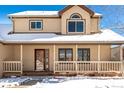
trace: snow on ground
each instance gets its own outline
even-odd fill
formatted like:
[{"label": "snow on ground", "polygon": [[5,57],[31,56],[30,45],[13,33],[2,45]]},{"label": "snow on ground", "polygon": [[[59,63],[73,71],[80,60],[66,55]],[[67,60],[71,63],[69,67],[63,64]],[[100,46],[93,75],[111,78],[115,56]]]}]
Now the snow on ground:
[{"label": "snow on ground", "polygon": [[60,77],[58,78],[53,78],[49,79],[47,78],[42,80],[42,82],[38,82],[34,85],[33,85],[28,88],[46,88],[44,89],[49,88],[73,88],[71,89],[76,88],[124,88],[124,79],[120,78],[103,78],[105,77],[98,78],[100,77],[95,78],[79,77],[72,77],[74,78],[70,77],[65,77],[67,78],[63,77],[62,78]]},{"label": "snow on ground", "polygon": [[3,88],[12,87],[16,87],[18,88],[19,86],[23,86],[23,84],[27,82],[31,82],[33,80],[37,81],[37,82],[31,85],[26,86],[29,88],[40,88],[44,89],[59,88],[73,88],[71,89],[76,88],[124,88],[124,78],[118,77],[79,77],[81,76],[73,77],[61,77],[63,76],[54,77],[50,76],[46,77],[40,76],[37,76],[33,77],[18,77],[6,78],[0,79],[0,87],[5,87]]},{"label": "snow on ground", "polygon": [[0,88],[1,88],[5,87],[3,88],[9,87],[13,87],[18,86],[24,82],[25,81],[29,80],[29,78],[27,76],[26,78],[20,77],[12,77],[10,78],[6,78],[0,79]]}]

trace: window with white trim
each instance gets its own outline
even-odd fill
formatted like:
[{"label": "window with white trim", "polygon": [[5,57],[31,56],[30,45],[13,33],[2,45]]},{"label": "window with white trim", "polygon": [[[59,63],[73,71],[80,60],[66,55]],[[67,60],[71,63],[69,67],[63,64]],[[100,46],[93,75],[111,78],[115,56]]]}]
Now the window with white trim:
[{"label": "window with white trim", "polygon": [[80,15],[78,14],[72,14],[70,18],[70,20],[69,18],[67,25],[68,23],[68,32],[84,32],[84,20],[82,20]]},{"label": "window with white trim", "polygon": [[42,30],[43,28],[43,22],[41,21],[30,21],[30,29],[37,30]]}]

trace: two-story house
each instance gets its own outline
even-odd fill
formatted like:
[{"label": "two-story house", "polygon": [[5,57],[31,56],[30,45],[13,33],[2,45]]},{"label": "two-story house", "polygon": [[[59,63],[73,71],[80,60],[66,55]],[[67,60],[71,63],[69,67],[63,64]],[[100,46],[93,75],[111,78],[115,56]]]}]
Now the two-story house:
[{"label": "two-story house", "polygon": [[[0,55],[1,65],[2,70],[1,71],[2,74],[21,72],[21,74],[24,74],[30,72],[30,74],[35,72],[36,73],[48,72],[55,73],[57,72],[62,73],[70,72],[71,73],[97,72],[122,72],[122,57],[117,61],[112,61],[111,58],[111,45],[120,45],[124,44],[124,37],[123,37],[108,29],[100,29],[99,25],[102,17],[102,15],[98,13],[96,13],[85,6],[83,5],[70,5],[59,11],[26,11],[7,15],[12,22],[12,31],[7,31],[1,33]],[[120,52],[122,49],[120,46]]]}]

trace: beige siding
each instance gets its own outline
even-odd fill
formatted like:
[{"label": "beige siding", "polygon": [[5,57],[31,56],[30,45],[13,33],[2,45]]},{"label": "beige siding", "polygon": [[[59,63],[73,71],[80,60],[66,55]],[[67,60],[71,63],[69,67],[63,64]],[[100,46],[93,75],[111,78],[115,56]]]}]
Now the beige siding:
[{"label": "beige siding", "polygon": [[61,28],[62,34],[67,34],[67,21],[73,13],[77,13],[81,15],[83,20],[85,21],[85,28],[84,26],[85,32],[83,33],[79,33],[82,34],[90,34],[92,32],[98,32],[97,25],[97,19],[95,19],[91,20],[90,14],[78,6],[75,6],[73,7],[65,12],[66,13],[63,13],[61,20]]},{"label": "beige siding", "polygon": [[20,51],[20,45],[15,45],[13,46],[14,48],[14,60],[19,61],[20,59],[20,53],[21,49]]},{"label": "beige siding", "polygon": [[29,32],[29,19],[27,18],[15,18],[13,19],[14,25],[14,29],[13,27],[14,32]]},{"label": "beige siding", "polygon": [[14,60],[13,47],[10,45],[4,45],[0,44],[0,78],[2,75],[2,68],[3,70],[2,65],[2,61],[5,60]]},{"label": "beige siding", "polygon": [[95,33],[99,32],[99,19],[97,18],[92,18],[91,21],[91,33]]},{"label": "beige siding", "polygon": [[[14,21],[14,31],[17,32],[58,32],[59,34],[60,30],[60,27],[61,29],[60,24],[60,18],[15,18],[13,19]],[[28,29],[30,28],[29,22],[30,23],[29,21],[31,20],[42,20],[43,22],[43,30],[35,31],[36,30],[32,30]]]},{"label": "beige siding", "polygon": [[14,60],[14,52],[13,54],[14,47],[11,45],[2,45],[1,43],[0,48],[0,59],[3,60]]},{"label": "beige siding", "polygon": [[[82,33],[71,33],[72,34],[90,34],[96,32],[98,32],[98,24],[99,18],[92,18],[88,12],[78,6],[75,6],[66,11],[62,14],[61,18],[50,18],[46,17],[46,18],[41,17],[40,19],[40,17],[32,18],[31,17],[29,18],[24,17],[20,18],[13,18],[14,28],[13,30],[16,32],[55,32],[65,34],[71,34],[69,33],[67,33],[67,22],[70,17],[73,13],[79,13],[81,15],[85,25],[84,26],[84,30],[86,30]],[[43,22],[43,30],[40,30],[36,31],[28,29],[30,28],[29,22],[31,20],[42,20]]]},{"label": "beige siding", "polygon": [[100,52],[101,58],[100,57],[101,61],[110,61],[111,59],[111,45],[101,45],[100,48],[101,48]]}]

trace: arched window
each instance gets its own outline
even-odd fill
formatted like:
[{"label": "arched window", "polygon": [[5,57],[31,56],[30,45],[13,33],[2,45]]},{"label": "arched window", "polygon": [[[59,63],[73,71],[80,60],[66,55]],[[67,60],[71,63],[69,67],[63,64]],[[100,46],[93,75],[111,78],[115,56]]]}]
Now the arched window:
[{"label": "arched window", "polygon": [[69,20],[68,21],[67,25],[68,23],[68,30],[67,28],[68,32],[84,32],[84,21],[81,16],[80,14],[76,13],[75,13],[71,15]]},{"label": "arched window", "polygon": [[75,14],[72,14],[70,18],[73,19],[81,19],[81,15],[77,13],[73,13]]}]

